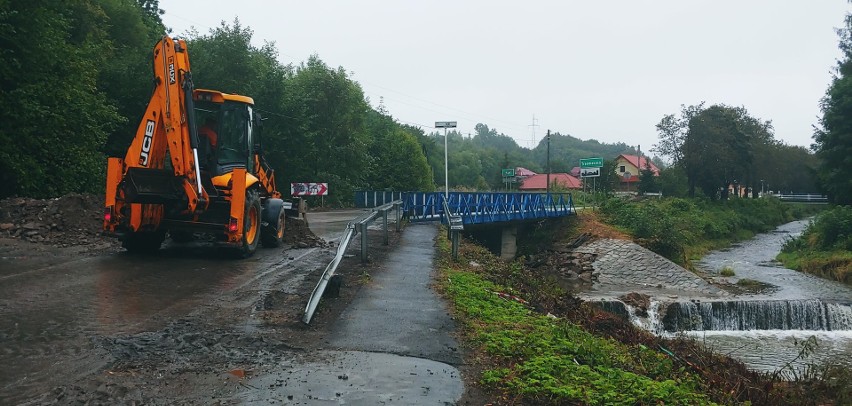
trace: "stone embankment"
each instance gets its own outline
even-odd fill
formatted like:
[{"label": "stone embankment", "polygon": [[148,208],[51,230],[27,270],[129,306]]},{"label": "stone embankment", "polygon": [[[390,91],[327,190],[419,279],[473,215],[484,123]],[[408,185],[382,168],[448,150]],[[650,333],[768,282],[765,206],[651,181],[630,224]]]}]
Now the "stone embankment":
[{"label": "stone embankment", "polygon": [[573,249],[574,255],[594,259],[592,265],[596,279],[594,286],[595,296],[610,291],[617,295],[629,291],[639,292],[652,296],[667,295],[698,296],[705,297],[728,296],[725,292],[696,275],[671,261],[631,241],[614,239],[598,239]]}]

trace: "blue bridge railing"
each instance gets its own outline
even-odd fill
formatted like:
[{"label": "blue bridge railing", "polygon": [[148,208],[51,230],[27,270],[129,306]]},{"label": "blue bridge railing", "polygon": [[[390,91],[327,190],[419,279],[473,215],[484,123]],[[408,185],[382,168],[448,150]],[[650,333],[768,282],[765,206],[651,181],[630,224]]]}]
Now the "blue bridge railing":
[{"label": "blue bridge railing", "polygon": [[[497,193],[451,192],[448,197],[447,206],[453,215],[461,216],[463,224],[478,224],[557,217],[568,216],[576,213],[571,194],[521,193]],[[405,192],[403,196],[403,208],[410,221],[444,221],[444,192]]]}]

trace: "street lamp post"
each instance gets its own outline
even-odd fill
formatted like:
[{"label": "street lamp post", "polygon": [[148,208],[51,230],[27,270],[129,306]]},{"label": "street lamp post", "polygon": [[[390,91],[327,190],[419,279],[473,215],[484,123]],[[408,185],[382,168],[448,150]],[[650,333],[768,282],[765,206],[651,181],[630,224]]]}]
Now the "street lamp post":
[{"label": "street lamp post", "polygon": [[448,153],[447,132],[447,128],[457,128],[457,121],[439,121],[435,123],[435,128],[444,128],[444,142],[445,180],[445,200],[448,200]]}]

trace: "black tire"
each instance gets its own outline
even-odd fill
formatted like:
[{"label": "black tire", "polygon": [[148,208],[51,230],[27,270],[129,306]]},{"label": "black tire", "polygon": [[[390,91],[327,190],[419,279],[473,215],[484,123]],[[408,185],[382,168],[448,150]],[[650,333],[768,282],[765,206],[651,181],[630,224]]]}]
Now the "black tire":
[{"label": "black tire", "polygon": [[244,229],[238,253],[241,258],[247,258],[253,255],[257,248],[260,239],[261,217],[261,208],[260,199],[256,191],[251,190],[246,193],[244,216],[243,221]]},{"label": "black tire", "polygon": [[286,218],[286,214],[284,210],[279,208],[278,211],[278,215],[274,224],[269,224],[261,230],[261,242],[265,248],[276,248],[281,246],[283,242],[283,238],[285,230]]},{"label": "black tire", "polygon": [[129,252],[135,254],[148,254],[158,251],[165,238],[165,233],[161,232],[135,232],[126,234],[122,238],[122,246]]}]

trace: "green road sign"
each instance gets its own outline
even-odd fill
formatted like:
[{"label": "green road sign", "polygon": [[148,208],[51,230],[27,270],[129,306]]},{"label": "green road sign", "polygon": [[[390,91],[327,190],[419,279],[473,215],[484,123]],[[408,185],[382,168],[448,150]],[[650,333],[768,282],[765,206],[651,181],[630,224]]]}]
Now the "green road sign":
[{"label": "green road sign", "polygon": [[515,169],[501,169],[502,178],[503,177],[505,178],[510,177],[514,177],[515,175]]},{"label": "green road sign", "polygon": [[580,167],[581,169],[586,168],[599,168],[603,166],[603,159],[598,157],[594,158],[580,159]]}]

